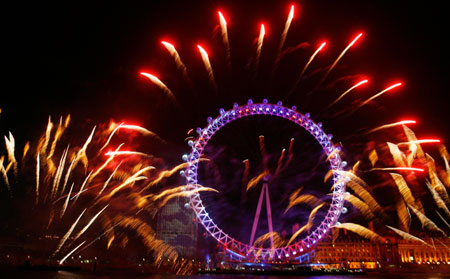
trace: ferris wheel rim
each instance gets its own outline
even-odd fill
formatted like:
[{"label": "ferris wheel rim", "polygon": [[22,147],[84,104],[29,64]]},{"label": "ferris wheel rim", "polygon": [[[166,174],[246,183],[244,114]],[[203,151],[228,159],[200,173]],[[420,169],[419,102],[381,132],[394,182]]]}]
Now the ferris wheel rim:
[{"label": "ferris wheel rim", "polygon": [[[337,222],[344,204],[345,180],[341,174],[345,166],[345,161],[340,160],[340,146],[335,146],[331,140],[332,135],[328,135],[323,131],[321,123],[316,123],[310,119],[310,115],[296,111],[296,107],[288,108],[283,106],[281,102],[270,104],[265,98],[262,103],[254,103],[250,100],[244,105],[234,104],[233,108],[227,111],[220,109],[220,115],[214,119],[208,116],[208,125],[203,129],[197,128],[198,137],[193,141],[187,142],[192,148],[189,155],[183,155],[183,159],[187,161],[188,166],[185,171],[186,183],[186,189],[190,195],[190,205],[199,221],[210,235],[230,251],[246,259],[263,257],[276,258],[293,258],[305,253],[311,249],[324,237]],[[286,119],[302,127],[314,137],[328,157],[333,175],[333,194],[329,210],[320,224],[310,234],[294,243],[287,246],[276,248],[263,248],[251,246],[234,239],[217,226],[206,210],[200,197],[197,173],[199,160],[208,141],[223,127],[232,121],[254,115],[268,115]]]}]

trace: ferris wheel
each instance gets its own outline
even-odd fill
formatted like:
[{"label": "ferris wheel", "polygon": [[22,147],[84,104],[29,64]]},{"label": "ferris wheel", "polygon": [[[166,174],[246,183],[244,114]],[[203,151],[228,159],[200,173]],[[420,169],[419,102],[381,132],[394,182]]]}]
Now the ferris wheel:
[{"label": "ferris wheel", "polygon": [[[186,183],[186,190],[193,192],[190,196],[190,205],[196,215],[198,220],[212,237],[225,248],[242,259],[250,261],[288,259],[295,258],[310,251],[322,239],[326,236],[337,222],[340,215],[344,208],[345,179],[342,173],[346,164],[340,157],[340,147],[334,145],[331,140],[332,136],[327,134],[323,131],[321,123],[316,123],[311,120],[308,113],[304,115],[296,111],[296,107],[288,108],[283,106],[281,102],[272,105],[265,99],[260,103],[254,103],[250,98],[246,105],[234,104],[233,108],[227,111],[220,109],[220,115],[214,119],[208,117],[208,125],[203,129],[197,128],[198,137],[194,140],[190,140],[188,144],[192,148],[190,154],[183,155],[183,159],[187,162],[188,166],[185,171]],[[271,248],[255,247],[254,242],[255,232],[262,206],[262,200],[266,198],[266,206],[269,232],[273,232],[269,192],[267,184],[268,179],[264,179],[254,219],[249,244],[237,240],[221,229],[209,215],[200,196],[199,190],[198,176],[199,162],[205,148],[215,133],[232,121],[246,117],[264,115],[290,120],[310,133],[321,146],[328,159],[333,175],[332,197],[329,209],[320,224],[306,236],[292,244],[282,247],[274,247],[272,242]]]}]

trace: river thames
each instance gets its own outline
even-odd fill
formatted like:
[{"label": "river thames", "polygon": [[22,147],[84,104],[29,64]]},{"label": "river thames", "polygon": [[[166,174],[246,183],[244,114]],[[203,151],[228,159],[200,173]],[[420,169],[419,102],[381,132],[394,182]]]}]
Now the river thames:
[{"label": "river thames", "polygon": [[145,279],[171,278],[210,279],[223,279],[230,278],[255,279],[260,278],[269,279],[292,278],[315,279],[345,279],[349,278],[356,279],[370,279],[383,278],[392,279],[397,278],[420,279],[435,279],[450,278],[450,274],[446,273],[398,273],[390,274],[384,273],[333,275],[293,275],[282,276],[276,275],[261,275],[239,274],[201,274],[186,276],[187,275],[160,274],[146,275],[123,273],[125,272],[115,273],[100,274],[89,272],[50,271],[37,271],[15,270],[7,270],[1,272],[2,276],[0,277],[7,279],[26,279],[30,278],[39,279],[93,279],[122,278],[132,279],[136,278]]}]

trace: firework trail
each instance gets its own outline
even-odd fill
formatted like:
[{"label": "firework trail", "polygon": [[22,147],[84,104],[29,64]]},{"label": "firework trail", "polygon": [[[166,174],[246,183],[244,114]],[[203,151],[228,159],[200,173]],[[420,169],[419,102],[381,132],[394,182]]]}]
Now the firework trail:
[{"label": "firework trail", "polygon": [[403,171],[416,171],[423,172],[424,170],[425,169],[410,167],[388,167],[384,168],[373,168],[369,170],[365,171],[367,172],[376,171],[396,171],[394,170]]},{"label": "firework trail", "polygon": [[36,158],[36,180],[35,197],[35,204],[37,205],[39,201],[39,191],[40,169],[40,153],[38,150]]},{"label": "firework trail", "polygon": [[422,140],[418,140],[403,142],[398,143],[396,144],[400,146],[403,145],[417,144],[428,143],[438,143],[441,141],[438,139],[420,139]]},{"label": "firework trail", "polygon": [[68,205],[71,195],[73,189],[74,183],[73,183],[70,188],[69,192],[66,199],[62,210],[61,211],[60,218],[62,218],[63,217],[66,210],[68,206]]},{"label": "firework trail", "polygon": [[407,206],[406,205],[403,199],[398,199],[398,201],[396,203],[396,208],[397,214],[399,221],[399,227],[404,231],[408,233],[410,229],[411,223],[411,216]]},{"label": "firework trail", "polygon": [[88,223],[78,234],[74,237],[73,242],[77,240],[92,224],[98,217],[109,205],[107,205],[99,211]]},{"label": "firework trail", "polygon": [[341,223],[343,224],[338,224],[334,226],[337,228],[346,229],[355,233],[363,237],[371,240],[375,242],[383,242],[386,240],[385,239],[376,233],[358,224],[352,223]]},{"label": "firework trail", "polygon": [[390,86],[376,94],[371,97],[365,101],[363,102],[350,113],[354,113],[357,110],[366,105],[371,101],[389,91],[393,89],[402,85],[402,83],[397,83]]},{"label": "firework trail", "polygon": [[[328,106],[328,109],[339,101],[346,95],[352,91],[354,89],[364,84],[368,83],[368,80],[366,79],[357,83],[344,92],[334,101]],[[383,128],[378,128],[381,129]],[[375,130],[377,129],[372,129]]]},{"label": "firework trail", "polygon": [[387,225],[385,226],[392,230],[404,239],[408,241],[418,242],[430,247],[433,247],[430,245],[426,242],[421,239],[410,234],[395,228]]},{"label": "firework trail", "polygon": [[182,73],[184,77],[189,84],[191,84],[192,83],[187,73],[187,69],[185,65],[182,61],[176,49],[173,44],[170,43],[165,41],[163,41],[161,42],[173,58],[177,67]]},{"label": "firework trail", "polygon": [[227,23],[223,15],[219,10],[218,13],[220,23],[221,33],[223,39],[223,43],[226,51],[227,64],[230,71],[231,69],[231,54],[229,40],[228,41]]},{"label": "firework trail", "polygon": [[78,223],[84,214],[86,210],[87,209],[84,209],[79,216],[72,225],[66,233],[61,239],[60,243],[59,243],[57,248],[55,252],[53,254],[54,257],[59,251],[70,236]]},{"label": "firework trail", "polygon": [[326,79],[330,73],[335,67],[340,60],[351,47],[359,40],[362,35],[363,37],[363,33],[359,33],[347,46],[341,53],[336,60],[335,60],[326,73],[319,82],[317,87],[319,87]]},{"label": "firework trail", "polygon": [[277,55],[273,69],[272,74],[273,75],[276,70],[278,66],[278,64],[281,58],[281,52],[283,47],[292,21],[294,17],[294,9],[295,9],[294,5],[291,5],[290,11],[284,27],[284,29],[282,33],[280,43],[277,51]]},{"label": "firework trail", "polygon": [[63,258],[59,261],[59,263],[61,266],[70,255],[71,255],[83,245],[86,241],[84,241],[80,244],[70,252]]},{"label": "firework trail", "polygon": [[255,60],[255,77],[256,77],[259,71],[259,67],[261,54],[263,43],[264,38],[265,34],[265,29],[264,24],[261,24],[261,26],[260,31],[257,43],[256,57]]},{"label": "firework trail", "polygon": [[287,94],[286,98],[293,94],[298,86],[305,72],[316,56],[325,46],[327,42],[323,42],[311,56],[308,61],[303,68],[299,75],[295,81],[293,86],[289,93]]},{"label": "firework trail", "polygon": [[418,210],[413,207],[414,206],[408,205],[408,208],[417,216],[420,221],[422,225],[422,229],[426,229],[430,231],[437,231],[443,235],[445,238],[446,236],[445,232],[441,229],[430,219],[423,214]]},{"label": "firework trail", "polygon": [[213,71],[209,58],[208,54],[205,50],[201,45],[197,45],[197,47],[201,55],[202,60],[205,68],[208,74],[209,81],[216,93],[217,91],[217,84],[216,84],[214,76]]},{"label": "firework trail", "polygon": [[359,210],[364,217],[369,221],[375,219],[375,216],[368,205],[357,197],[353,195],[349,194],[345,195],[344,194],[344,199],[348,202],[354,207]]},{"label": "firework trail", "polygon": [[313,207],[317,206],[320,202],[320,198],[319,200],[316,196],[308,194],[304,194],[290,201],[288,206],[284,212],[286,214],[288,210],[294,206],[299,204],[304,203],[308,204],[308,205]]},{"label": "firework trail", "polygon": [[8,192],[12,198],[12,193],[11,188],[9,182],[8,176],[3,164],[3,160],[0,160],[0,170],[2,174],[5,181],[5,182]]},{"label": "firework trail", "polygon": [[143,76],[147,77],[150,81],[156,85],[166,93],[170,98],[172,100],[176,103],[176,99],[171,90],[158,78],[156,76],[149,73],[143,72],[139,73]]},{"label": "firework trail", "polygon": [[394,127],[401,125],[411,124],[415,124],[418,123],[414,120],[401,120],[401,121],[393,123],[387,124],[382,125],[372,129],[364,133],[365,135],[384,129],[386,129]]},{"label": "firework trail", "polygon": [[432,187],[428,181],[425,183],[429,191],[430,191],[435,202],[438,207],[439,208],[443,210],[450,219],[450,212],[445,203],[437,191]]},{"label": "firework trail", "polygon": [[18,163],[16,159],[14,154],[15,146],[15,141],[13,136],[10,131],[9,134],[9,138],[5,136],[4,138],[8,156],[8,159],[14,170],[14,173],[17,177],[18,169]]}]

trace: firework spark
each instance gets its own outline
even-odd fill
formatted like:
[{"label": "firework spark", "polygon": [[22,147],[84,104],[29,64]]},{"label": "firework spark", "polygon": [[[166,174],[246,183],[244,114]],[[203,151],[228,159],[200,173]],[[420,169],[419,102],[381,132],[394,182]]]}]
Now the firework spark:
[{"label": "firework spark", "polygon": [[256,76],[259,70],[260,59],[262,50],[263,42],[266,30],[265,32],[265,29],[264,24],[261,24],[260,32],[259,35],[257,43],[256,57],[255,60],[255,76]]},{"label": "firework spark", "polygon": [[414,124],[418,123],[414,120],[402,120],[394,123],[386,124],[385,124],[372,129],[365,133],[365,134],[369,134],[380,130],[390,128],[401,125]]},{"label": "firework spark", "polygon": [[231,54],[229,40],[228,41],[227,23],[225,18],[221,12],[222,11],[218,11],[218,13],[220,24],[221,32],[223,40],[223,42],[226,52],[227,61],[229,69],[231,69]]},{"label": "firework spark", "polygon": [[425,169],[410,167],[388,167],[386,168],[373,168],[367,171],[367,172],[376,171],[396,171],[394,170],[401,171],[416,171],[423,172],[424,170]]},{"label": "firework spark", "polygon": [[337,64],[349,49],[359,40],[362,35],[363,37],[363,33],[359,33],[347,46],[341,53],[338,57],[333,63],[328,70],[319,83],[319,85],[323,83],[326,79],[330,73],[335,67]]},{"label": "firework spark", "polygon": [[335,104],[354,89],[364,84],[368,83],[368,80],[366,79],[363,80],[357,83],[341,94],[336,100],[331,103],[328,107],[329,108]]},{"label": "firework spark", "polygon": [[149,73],[144,72],[140,72],[141,75],[147,77],[150,81],[156,85],[161,89],[175,102],[176,102],[176,99],[171,90],[158,78],[156,76]]},{"label": "firework spark", "polygon": [[60,242],[56,250],[53,254],[53,256],[56,255],[63,246],[64,244],[70,236],[78,223],[84,214],[87,209],[84,209],[75,221],[71,226],[64,236],[62,237]]},{"label": "firework spark", "polygon": [[173,44],[170,43],[165,41],[163,41],[160,43],[164,45],[164,46],[173,58],[177,67],[182,73],[185,79],[190,83],[191,81],[187,73],[187,68],[183,62],[182,61],[176,49]]},{"label": "firework spark", "polygon": [[209,80],[211,85],[217,93],[217,87],[214,76],[212,67],[210,62],[208,53],[206,51],[201,45],[197,45],[197,47],[201,55],[204,66],[208,74]]},{"label": "firework spark", "polygon": [[402,83],[400,82],[398,83],[396,83],[390,86],[376,94],[371,97],[365,101],[360,104],[353,112],[368,104],[368,103],[376,98],[377,98],[387,92],[393,89],[402,85]]},{"label": "firework spark", "polygon": [[285,25],[281,38],[280,43],[278,49],[278,55],[277,59],[279,60],[281,51],[284,45],[291,23],[294,17],[294,9],[295,9],[294,5],[291,5],[290,11],[287,19]]},{"label": "firework spark", "polygon": [[63,258],[59,261],[59,263],[61,266],[70,255],[71,255],[83,245],[86,241],[84,241],[80,244],[70,252]]},{"label": "firework spark", "polygon": [[315,52],[312,54],[307,63],[306,63],[299,76],[297,79],[298,80],[300,80],[307,69],[318,53],[325,47],[326,43],[327,42],[322,42]]},{"label": "firework spark", "polygon": [[421,140],[417,140],[411,141],[398,143],[397,145],[406,145],[415,144],[432,143],[439,143],[442,141],[438,139],[419,139]]},{"label": "firework spark", "polygon": [[342,224],[338,224],[334,226],[337,228],[341,228],[346,229],[355,233],[363,237],[371,240],[377,242],[383,242],[385,241],[383,237],[382,237],[376,233],[358,224],[352,223],[344,223]]}]

